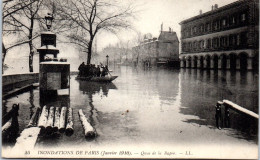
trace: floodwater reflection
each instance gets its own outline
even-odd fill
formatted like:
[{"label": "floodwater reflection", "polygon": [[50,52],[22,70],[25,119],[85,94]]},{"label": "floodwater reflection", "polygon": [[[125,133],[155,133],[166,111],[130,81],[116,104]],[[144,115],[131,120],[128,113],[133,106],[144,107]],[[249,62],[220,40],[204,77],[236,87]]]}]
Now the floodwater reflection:
[{"label": "floodwater reflection", "polygon": [[[123,66],[114,68],[113,74],[119,76],[113,83],[100,83],[75,80],[75,76],[71,76],[70,92],[70,96],[64,97],[49,98],[41,99],[38,88],[32,91],[21,94],[16,97],[9,98],[3,103],[7,112],[13,103],[21,103],[20,115],[18,118],[20,129],[24,129],[29,121],[32,109],[38,106],[47,105],[59,106],[64,105],[69,105],[73,110],[74,134],[69,137],[64,135],[54,140],[46,140],[55,147],[57,146],[86,145],[102,145],[122,144],[126,145],[149,144],[162,145],[183,144],[195,144],[202,143],[215,145],[216,137],[220,138],[229,139],[225,143],[229,145],[236,144],[238,139],[242,139],[241,145],[250,142],[257,143],[257,136],[258,122],[253,121],[242,115],[235,112],[231,112],[231,128],[222,130],[215,129],[215,105],[217,101],[227,99],[252,111],[258,113],[258,74],[250,72],[208,70],[186,69],[156,68],[142,69]],[[98,135],[93,141],[89,142],[84,138],[83,129],[78,114],[79,109],[82,109],[87,118],[89,118],[90,122],[97,131]]]}]

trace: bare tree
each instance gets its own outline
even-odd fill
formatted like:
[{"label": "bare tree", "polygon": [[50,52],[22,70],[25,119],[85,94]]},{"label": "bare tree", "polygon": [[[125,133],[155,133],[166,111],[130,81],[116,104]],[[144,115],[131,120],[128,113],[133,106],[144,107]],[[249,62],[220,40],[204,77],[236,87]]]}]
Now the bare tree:
[{"label": "bare tree", "polygon": [[[14,3],[14,0],[13,1],[14,5],[19,6],[20,6],[20,9],[15,12],[11,13],[13,14],[9,14],[7,13],[13,12],[9,10],[11,9],[6,9],[6,13],[8,14],[9,15],[4,17],[5,19],[4,23],[5,27],[3,28],[9,27],[11,26],[14,30],[12,31],[18,32],[19,36],[19,39],[8,47],[5,47],[6,52],[11,49],[17,46],[23,45],[24,44],[28,44],[29,46],[30,53],[29,54],[29,71],[33,73],[33,63],[34,49],[33,40],[40,36],[38,32],[34,32],[36,20],[38,20],[43,19],[39,16],[38,12],[42,5],[43,1],[44,0],[25,0],[27,1],[19,0],[15,1]],[[3,31],[8,33],[10,31],[3,30]]]},{"label": "bare tree", "polygon": [[66,21],[67,27],[70,28],[70,32],[67,32],[66,36],[70,39],[70,43],[73,43],[83,48],[87,53],[87,64],[91,64],[92,48],[93,43],[96,35],[99,31],[103,30],[108,31],[116,34],[119,30],[124,29],[131,27],[130,21],[134,14],[134,8],[131,4],[124,7],[115,1],[105,0],[55,0],[56,5],[57,13],[61,19]]},{"label": "bare tree", "polygon": [[[3,36],[15,33],[21,31],[19,28],[20,26],[15,24],[11,17],[12,16],[26,7],[36,2],[34,1],[26,0],[22,1],[18,0],[4,0],[2,3],[3,7],[2,8],[2,22],[3,32]],[[2,40],[2,64],[4,64],[5,57],[8,50],[16,46],[18,46],[17,44],[13,45],[10,46],[6,48]]]}]

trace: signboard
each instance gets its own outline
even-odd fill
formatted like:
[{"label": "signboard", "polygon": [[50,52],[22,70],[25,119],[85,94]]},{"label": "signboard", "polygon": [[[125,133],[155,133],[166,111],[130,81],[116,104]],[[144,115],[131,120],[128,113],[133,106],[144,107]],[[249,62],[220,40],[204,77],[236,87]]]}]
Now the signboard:
[{"label": "signboard", "polygon": [[47,90],[56,90],[61,89],[61,73],[59,72],[48,72],[47,75]]}]

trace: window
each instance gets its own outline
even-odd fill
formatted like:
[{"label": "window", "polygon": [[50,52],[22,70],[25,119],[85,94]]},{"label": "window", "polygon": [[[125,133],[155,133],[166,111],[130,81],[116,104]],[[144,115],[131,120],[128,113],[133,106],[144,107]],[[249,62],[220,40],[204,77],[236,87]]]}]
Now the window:
[{"label": "window", "polygon": [[247,43],[247,32],[243,32],[240,34],[240,38],[241,42],[240,40],[242,46],[243,44],[245,46]]},{"label": "window", "polygon": [[211,47],[211,39],[208,39],[207,48],[210,49]]},{"label": "window", "polygon": [[240,44],[240,36],[239,33],[236,37],[236,41],[237,43],[235,44],[239,46]]},{"label": "window", "polygon": [[246,14],[244,12],[241,16],[241,20],[243,23],[246,19]]},{"label": "window", "polygon": [[200,41],[200,49],[203,49],[204,47],[204,41],[202,41],[204,40]]},{"label": "window", "polygon": [[236,22],[235,18],[236,17],[232,16],[232,24],[235,24]]},{"label": "window", "polygon": [[222,26],[226,26],[226,19],[223,19],[222,22]]},{"label": "window", "polygon": [[196,50],[197,48],[196,42],[197,41],[193,42],[193,49]]},{"label": "window", "polygon": [[196,34],[197,30],[197,29],[196,25],[193,29],[193,33]]},{"label": "window", "polygon": [[207,27],[206,25],[207,31],[210,31],[210,23],[207,23]]}]

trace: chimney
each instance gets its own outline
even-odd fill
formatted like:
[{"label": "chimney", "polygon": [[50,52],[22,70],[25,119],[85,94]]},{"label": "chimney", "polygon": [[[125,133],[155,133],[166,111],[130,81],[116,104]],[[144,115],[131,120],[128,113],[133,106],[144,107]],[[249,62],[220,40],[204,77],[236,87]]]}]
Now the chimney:
[{"label": "chimney", "polygon": [[200,16],[202,14],[202,10],[200,10],[199,12]]},{"label": "chimney", "polygon": [[169,32],[171,32],[171,28],[169,26]]},{"label": "chimney", "polygon": [[214,6],[212,4],[212,12],[214,10]]},{"label": "chimney", "polygon": [[218,9],[218,4],[215,4],[215,7],[213,8]]}]

